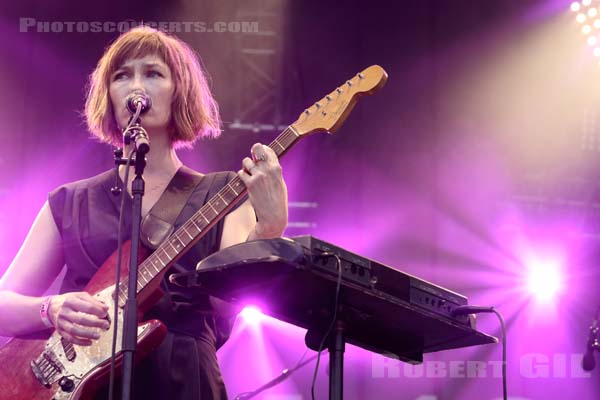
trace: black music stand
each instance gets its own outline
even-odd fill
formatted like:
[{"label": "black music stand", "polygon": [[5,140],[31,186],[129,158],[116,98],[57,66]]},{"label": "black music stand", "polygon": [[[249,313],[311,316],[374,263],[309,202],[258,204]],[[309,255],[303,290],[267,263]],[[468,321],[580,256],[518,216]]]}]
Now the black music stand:
[{"label": "black music stand", "polygon": [[[205,293],[238,305],[248,300],[260,300],[269,306],[262,312],[308,330],[304,341],[310,349],[317,350],[332,320],[337,277],[322,272],[311,265],[306,249],[301,244],[289,239],[280,238],[243,243],[230,247],[208,257],[198,264],[197,271],[170,275],[170,281],[179,285],[197,288]],[[497,339],[473,329],[468,323],[438,315],[390,295],[363,287],[350,281],[343,281],[334,328],[326,341],[330,354],[330,399],[339,400],[343,399],[343,357],[346,342],[414,365],[423,362],[423,353],[493,343],[497,343]]]}]

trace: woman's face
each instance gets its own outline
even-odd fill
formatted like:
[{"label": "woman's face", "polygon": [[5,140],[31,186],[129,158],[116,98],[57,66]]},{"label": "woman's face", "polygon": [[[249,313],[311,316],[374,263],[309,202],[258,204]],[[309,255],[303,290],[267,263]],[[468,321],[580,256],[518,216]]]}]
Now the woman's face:
[{"label": "woman's face", "polygon": [[171,117],[171,108],[174,86],[170,69],[159,56],[149,55],[144,57],[135,59],[128,59],[110,76],[109,94],[117,124],[122,129],[126,127],[131,115],[126,106],[126,99],[132,92],[142,92],[150,97],[152,104],[150,109],[142,117],[142,125],[150,132],[162,131],[166,133]]}]

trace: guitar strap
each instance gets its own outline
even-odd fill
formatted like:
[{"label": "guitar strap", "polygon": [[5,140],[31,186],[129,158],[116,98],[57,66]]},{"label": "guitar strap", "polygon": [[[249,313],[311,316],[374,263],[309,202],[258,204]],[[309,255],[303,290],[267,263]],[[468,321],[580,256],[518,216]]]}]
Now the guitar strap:
[{"label": "guitar strap", "polygon": [[144,245],[151,249],[155,249],[167,238],[173,233],[176,219],[183,209],[189,198],[204,176],[183,165],[176,173],[158,200],[142,221],[141,228],[141,240]]}]

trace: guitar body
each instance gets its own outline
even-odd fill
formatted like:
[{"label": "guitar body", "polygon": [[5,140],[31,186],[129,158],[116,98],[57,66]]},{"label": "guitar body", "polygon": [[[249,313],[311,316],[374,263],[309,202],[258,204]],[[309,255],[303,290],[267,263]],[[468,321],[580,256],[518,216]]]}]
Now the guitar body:
[{"label": "guitar body", "polygon": [[[101,332],[101,337],[90,346],[78,346],[65,341],[55,332],[33,336],[13,338],[0,349],[0,400],[17,399],[37,400],[66,399],[72,400],[92,398],[98,389],[108,384],[110,370],[110,359],[114,324],[113,320],[109,330]],[[117,256],[116,251],[103,265],[89,282],[85,290],[109,306],[108,314],[112,321],[114,310],[113,296]],[[166,334],[166,328],[160,321],[152,320],[138,324],[136,360],[142,359],[161,343]],[[151,294],[147,287],[139,297],[140,310],[146,310],[155,298],[163,295],[157,290]],[[117,352],[121,350],[123,319],[124,311],[119,307],[117,342]],[[128,275],[129,243],[126,243],[123,247],[122,277]],[[117,366],[121,365],[122,358],[119,354],[116,359]]]}]

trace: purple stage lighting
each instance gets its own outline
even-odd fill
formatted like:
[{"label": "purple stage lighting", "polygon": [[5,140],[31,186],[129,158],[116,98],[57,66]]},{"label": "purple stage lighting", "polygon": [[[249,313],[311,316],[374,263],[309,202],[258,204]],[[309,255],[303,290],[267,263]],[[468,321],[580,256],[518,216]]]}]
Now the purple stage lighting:
[{"label": "purple stage lighting", "polygon": [[255,325],[259,324],[264,317],[264,315],[258,306],[250,305],[244,307],[240,313],[241,316],[247,324]]},{"label": "purple stage lighting", "polygon": [[561,290],[561,272],[558,263],[554,262],[541,263],[534,263],[527,266],[527,288],[530,294],[535,297],[535,299],[542,303],[552,303]]}]

